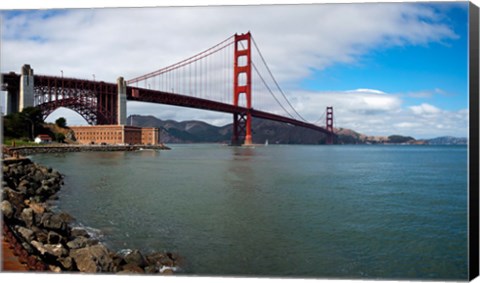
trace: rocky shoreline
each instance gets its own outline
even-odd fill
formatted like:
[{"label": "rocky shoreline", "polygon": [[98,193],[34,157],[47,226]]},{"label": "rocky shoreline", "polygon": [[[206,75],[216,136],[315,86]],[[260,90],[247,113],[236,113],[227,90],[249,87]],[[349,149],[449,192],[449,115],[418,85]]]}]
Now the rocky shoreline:
[{"label": "rocky shoreline", "polygon": [[143,256],[139,250],[132,250],[125,254],[121,254],[110,250],[96,239],[92,238],[86,230],[80,227],[74,227],[74,218],[65,212],[53,212],[50,206],[51,201],[58,198],[56,194],[63,184],[63,177],[57,170],[34,163],[29,158],[19,158],[3,160],[3,172],[1,212],[3,217],[3,233],[22,263],[26,263],[29,269],[38,271],[100,273],[126,273],[171,274],[178,266],[179,259],[176,254],[159,252]]},{"label": "rocky shoreline", "polygon": [[134,151],[146,149],[157,150],[169,150],[170,148],[162,144],[157,145],[54,145],[32,146],[28,146],[12,147],[4,146],[4,153],[13,156],[27,156],[32,154],[43,153],[61,153],[76,152],[99,151]]}]

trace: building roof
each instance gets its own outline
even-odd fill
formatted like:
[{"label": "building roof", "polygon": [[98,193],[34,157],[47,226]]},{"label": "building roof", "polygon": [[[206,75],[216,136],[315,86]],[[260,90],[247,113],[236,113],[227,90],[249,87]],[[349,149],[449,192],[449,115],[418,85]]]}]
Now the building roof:
[{"label": "building roof", "polygon": [[51,140],[52,138],[48,135],[45,134],[41,134],[36,137],[39,138],[43,140]]}]

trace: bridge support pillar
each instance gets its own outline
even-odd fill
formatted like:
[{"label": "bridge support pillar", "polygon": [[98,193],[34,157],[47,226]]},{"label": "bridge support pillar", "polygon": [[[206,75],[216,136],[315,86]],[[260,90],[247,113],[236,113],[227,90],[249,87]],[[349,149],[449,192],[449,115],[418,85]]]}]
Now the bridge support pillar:
[{"label": "bridge support pillar", "polygon": [[249,110],[252,108],[251,97],[251,35],[249,31],[248,33],[239,35],[235,34],[234,53],[234,92],[233,101],[234,106],[239,106],[239,99],[241,94],[245,95],[247,113],[238,114],[234,114],[232,144],[233,145],[241,145],[242,141],[239,139],[244,136],[243,144],[248,145],[252,144],[251,121],[251,115]]},{"label": "bridge support pillar", "polygon": [[334,133],[333,124],[333,107],[327,107],[326,110],[326,129],[330,134],[327,135],[326,144],[330,144],[329,145],[333,144]]},{"label": "bridge support pillar", "polygon": [[20,81],[19,100],[18,111],[21,112],[25,108],[34,106],[34,78],[33,69],[27,64],[22,66],[21,73]]},{"label": "bridge support pillar", "polygon": [[117,124],[120,125],[125,125],[126,123],[126,93],[126,82],[123,77],[119,77],[117,80],[118,91],[117,102]]},{"label": "bridge support pillar", "polygon": [[5,113],[7,115],[12,114],[18,112],[19,106],[19,91],[17,87],[17,89],[13,89],[9,88],[7,90]]}]

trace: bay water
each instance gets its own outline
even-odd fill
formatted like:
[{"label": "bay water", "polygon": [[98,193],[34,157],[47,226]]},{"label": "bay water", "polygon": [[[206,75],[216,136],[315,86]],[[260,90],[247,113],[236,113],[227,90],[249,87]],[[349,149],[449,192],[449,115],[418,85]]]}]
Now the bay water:
[{"label": "bay water", "polygon": [[33,161],[55,168],[65,175],[65,181],[55,205],[76,218],[77,224],[96,229],[101,241],[113,250],[138,249],[143,252],[166,251],[177,252],[183,259],[184,264],[179,272],[183,274],[276,277],[355,278],[465,280],[468,274],[467,201],[467,146],[338,145],[330,146],[278,145],[247,147],[232,147],[215,144],[171,145],[172,151],[96,152],[33,155]]}]

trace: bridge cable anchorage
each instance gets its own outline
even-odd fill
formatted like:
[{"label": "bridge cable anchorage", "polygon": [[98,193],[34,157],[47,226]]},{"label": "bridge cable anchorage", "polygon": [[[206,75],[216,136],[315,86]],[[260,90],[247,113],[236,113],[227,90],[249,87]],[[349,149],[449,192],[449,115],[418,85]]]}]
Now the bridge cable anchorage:
[{"label": "bridge cable anchorage", "polygon": [[287,98],[285,94],[281,88],[273,75],[273,74],[268,66],[268,65],[256,43],[252,35],[252,40],[256,49],[266,68],[274,82],[280,92],[288,104],[292,109],[298,116],[303,121],[308,123],[308,122],[303,116],[299,114]]}]

